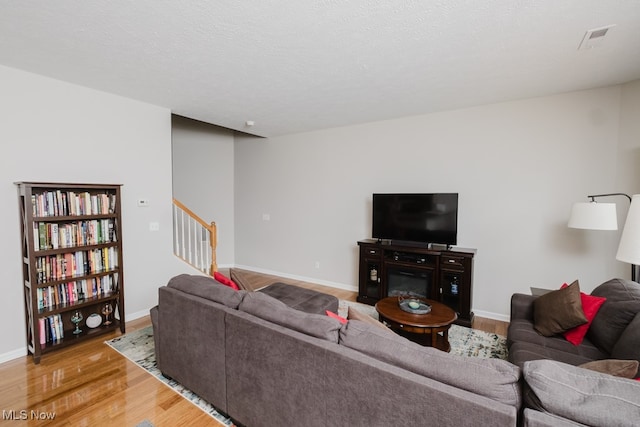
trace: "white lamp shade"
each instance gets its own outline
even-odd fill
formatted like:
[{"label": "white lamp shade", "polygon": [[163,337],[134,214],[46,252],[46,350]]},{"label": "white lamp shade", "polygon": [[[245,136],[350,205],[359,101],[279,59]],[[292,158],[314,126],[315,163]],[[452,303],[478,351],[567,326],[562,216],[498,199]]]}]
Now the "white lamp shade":
[{"label": "white lamp shade", "polygon": [[611,203],[582,202],[578,203],[574,203],[572,207],[570,218],[567,227],[574,228],[596,230],[617,230],[617,224],[616,203]]},{"label": "white lamp shade", "polygon": [[621,261],[636,265],[640,264],[640,194],[632,195],[632,200],[622,234],[616,258]]}]

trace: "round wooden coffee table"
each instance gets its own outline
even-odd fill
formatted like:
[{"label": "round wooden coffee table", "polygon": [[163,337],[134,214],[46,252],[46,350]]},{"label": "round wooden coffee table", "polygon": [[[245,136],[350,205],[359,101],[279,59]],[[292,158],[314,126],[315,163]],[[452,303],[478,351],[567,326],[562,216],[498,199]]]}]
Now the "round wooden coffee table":
[{"label": "round wooden coffee table", "polygon": [[375,307],[379,315],[380,321],[384,322],[393,330],[397,333],[413,341],[425,346],[431,346],[447,352],[450,351],[450,345],[448,339],[448,331],[451,325],[457,318],[457,314],[449,307],[439,302],[427,299],[421,299],[431,306],[431,312],[427,314],[412,314],[401,309],[398,302],[398,296],[384,298],[377,302]]}]

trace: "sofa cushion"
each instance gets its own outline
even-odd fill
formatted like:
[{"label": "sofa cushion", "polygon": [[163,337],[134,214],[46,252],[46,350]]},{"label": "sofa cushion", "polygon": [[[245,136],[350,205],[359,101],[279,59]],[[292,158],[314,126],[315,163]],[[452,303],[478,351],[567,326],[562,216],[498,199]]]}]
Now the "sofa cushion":
[{"label": "sofa cushion", "polygon": [[584,342],[579,346],[573,346],[562,337],[556,338],[555,337],[545,339],[561,341],[565,344],[565,350],[535,343],[523,341],[519,342],[514,342],[509,349],[508,354],[509,361],[522,368],[525,362],[533,360],[546,359],[556,360],[573,365],[578,365],[592,361],[609,357],[595,346],[585,346]]},{"label": "sofa cushion", "polygon": [[[624,331],[614,346],[610,356],[617,359],[632,359],[640,362],[640,313],[638,313]],[[640,376],[640,369],[636,375],[636,376]]]},{"label": "sofa cushion", "polygon": [[612,353],[614,346],[628,326],[640,310],[640,284],[629,280],[619,279],[612,279],[600,285],[591,292],[591,295],[608,298],[602,306],[593,321],[587,334],[591,341],[608,353]]},{"label": "sofa cushion", "polygon": [[222,304],[230,308],[237,309],[246,291],[236,291],[229,287],[222,284],[211,277],[207,276],[182,274],[171,278],[166,286]]},{"label": "sofa cushion", "polygon": [[561,334],[550,337],[545,337],[539,334],[534,328],[532,322],[524,320],[516,320],[509,323],[508,331],[508,341],[509,349],[515,343],[520,342],[524,342],[555,350],[578,354],[583,354],[591,359],[597,359],[606,358],[610,355],[602,351],[590,341],[588,337],[585,337],[579,346],[575,346],[564,338]]},{"label": "sofa cushion", "polygon": [[542,336],[552,336],[566,331],[580,325],[587,323],[587,319],[584,314],[581,301],[579,284],[577,280],[568,286],[545,294],[539,297],[533,302],[534,306],[534,327]]},{"label": "sofa cushion", "polygon": [[336,319],[323,315],[312,313],[308,313],[289,307],[284,303],[266,294],[259,292],[249,292],[245,296],[238,309],[268,321],[311,336],[338,343],[338,332],[342,324]]},{"label": "sofa cushion", "polygon": [[638,370],[639,362],[635,360],[602,359],[604,360],[600,360],[594,361],[579,365],[581,368],[603,373],[624,378],[635,378]]},{"label": "sofa cushion", "polygon": [[520,368],[506,361],[498,359],[485,359],[457,356],[429,347],[424,347],[398,335],[389,333],[376,326],[355,320],[351,320],[340,330],[340,344],[356,350],[382,361],[443,383],[485,396],[508,405],[519,407],[521,402],[519,382],[520,376]]},{"label": "sofa cushion", "polygon": [[523,370],[525,380],[539,401],[543,409],[554,414],[582,423],[589,425],[636,426],[640,412],[640,383],[635,381],[588,370],[551,360],[536,360],[525,363]]},{"label": "sofa cushion", "polygon": [[563,333],[565,338],[574,345],[580,345],[585,337],[592,322],[603,303],[606,301],[606,298],[593,296],[580,292],[582,307],[584,314],[587,319],[587,323],[578,326],[568,330]]},{"label": "sofa cushion", "polygon": [[310,289],[300,287],[280,282],[276,282],[261,289],[257,292],[263,293],[283,302],[288,306],[308,313],[325,314],[326,310],[338,313],[339,301],[335,296],[327,294]]}]

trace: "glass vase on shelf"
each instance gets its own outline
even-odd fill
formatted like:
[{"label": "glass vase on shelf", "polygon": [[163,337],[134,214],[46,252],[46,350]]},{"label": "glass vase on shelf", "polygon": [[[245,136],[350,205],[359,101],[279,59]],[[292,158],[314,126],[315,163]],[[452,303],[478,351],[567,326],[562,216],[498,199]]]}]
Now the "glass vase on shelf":
[{"label": "glass vase on shelf", "polygon": [[102,313],[105,317],[105,320],[104,325],[109,325],[113,322],[109,319],[113,311],[113,307],[112,307],[111,303],[105,303],[102,309]]},{"label": "glass vase on shelf", "polygon": [[79,327],[79,323],[83,320],[83,316],[81,312],[77,309],[71,316],[70,320],[75,324],[75,328],[73,332],[73,334],[78,334],[82,333],[82,331]]}]

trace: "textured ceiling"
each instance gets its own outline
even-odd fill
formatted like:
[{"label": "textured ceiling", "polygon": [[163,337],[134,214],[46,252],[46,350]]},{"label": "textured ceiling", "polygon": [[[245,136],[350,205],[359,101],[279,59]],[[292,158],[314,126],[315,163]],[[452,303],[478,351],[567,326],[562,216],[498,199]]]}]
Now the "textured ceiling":
[{"label": "textured ceiling", "polygon": [[[0,64],[5,65],[169,108],[175,114],[258,135],[271,136],[353,124],[622,83],[640,78],[640,0],[436,0],[408,1],[263,0],[259,1],[79,0],[8,0],[0,2]],[[586,30],[615,24],[597,48],[577,50]],[[252,129],[245,125],[247,119],[256,122]]]}]

